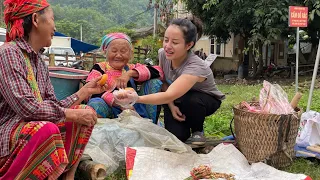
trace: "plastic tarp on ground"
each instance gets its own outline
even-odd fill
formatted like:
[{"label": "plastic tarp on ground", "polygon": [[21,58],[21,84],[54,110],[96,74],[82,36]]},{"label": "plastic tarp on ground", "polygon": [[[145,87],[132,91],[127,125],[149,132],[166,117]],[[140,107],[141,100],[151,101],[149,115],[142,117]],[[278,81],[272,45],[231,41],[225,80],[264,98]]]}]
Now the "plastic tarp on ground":
[{"label": "plastic tarp on ground", "polygon": [[125,147],[150,147],[169,150],[180,154],[185,153],[189,155],[196,154],[191,148],[182,142],[167,130],[152,123],[152,120],[141,118],[136,112],[129,110],[124,110],[119,116],[119,118],[113,119],[107,119],[99,118],[97,123],[94,128],[84,153],[90,156],[94,162],[104,164],[107,168],[107,173],[110,174],[114,172],[119,166],[121,167],[125,165]]},{"label": "plastic tarp on ground", "polygon": [[[78,54],[81,52],[86,53],[99,48],[98,46],[92,45],[78,40],[73,38],[71,38],[71,46],[75,53]],[[56,31],[54,35],[57,36],[67,37],[67,36],[61,33],[57,32]]]},{"label": "plastic tarp on ground", "polygon": [[205,165],[210,166],[213,172],[228,173],[235,175],[235,180],[311,180],[311,178],[302,174],[293,174],[278,170],[264,163],[254,163],[250,165],[243,154],[233,145],[228,145],[220,144],[213,149],[209,154],[188,154],[186,153],[182,154],[174,153],[148,147],[141,147],[127,148],[126,153],[127,169],[129,164],[134,167],[126,170],[129,175],[129,180],[140,180],[144,179],[161,180],[181,180],[189,178],[191,169],[200,165]]}]

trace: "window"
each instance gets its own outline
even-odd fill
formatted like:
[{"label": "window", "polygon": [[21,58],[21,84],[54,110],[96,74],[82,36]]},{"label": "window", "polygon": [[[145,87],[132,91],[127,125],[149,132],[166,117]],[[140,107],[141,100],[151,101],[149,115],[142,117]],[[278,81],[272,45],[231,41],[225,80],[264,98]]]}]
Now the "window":
[{"label": "window", "polygon": [[210,53],[218,55],[219,56],[224,54],[222,54],[223,50],[223,44],[221,43],[216,42],[215,39],[210,39]]},{"label": "window", "polygon": [[51,52],[49,53],[55,54],[62,55],[62,52],[60,48],[51,48]]},{"label": "window", "polygon": [[215,44],[215,40],[213,39],[210,40],[210,44],[211,48],[210,46],[210,52],[211,54],[215,54],[215,50],[214,52],[215,46],[214,48]]},{"label": "window", "polygon": [[284,59],[284,44],[279,44],[279,59]]},{"label": "window", "polygon": [[221,55],[221,43],[217,43],[216,48],[216,55]]},{"label": "window", "polygon": [[74,51],[70,48],[64,48],[66,49],[62,49],[63,54],[69,53],[67,54],[69,55],[75,55]]},{"label": "window", "polygon": [[68,51],[68,55],[75,55],[72,49],[70,48],[55,48],[57,47],[51,49],[52,52],[51,53],[59,55],[65,55]]}]

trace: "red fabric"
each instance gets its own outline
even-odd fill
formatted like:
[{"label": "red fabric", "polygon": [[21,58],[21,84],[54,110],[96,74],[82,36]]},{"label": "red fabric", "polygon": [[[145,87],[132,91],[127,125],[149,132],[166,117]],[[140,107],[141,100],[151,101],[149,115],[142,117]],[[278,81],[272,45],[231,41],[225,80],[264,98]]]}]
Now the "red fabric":
[{"label": "red fabric", "polygon": [[[10,43],[6,43],[0,47],[0,136],[0,158],[9,155],[9,145],[10,133],[17,124],[22,121],[40,121],[44,120],[56,123],[65,119],[64,108],[68,108],[75,102],[76,94],[70,96],[63,100],[58,101],[55,95],[53,87],[49,79],[49,71],[38,54],[33,51],[31,46],[23,39],[15,39],[16,45]],[[30,85],[27,82],[27,70],[22,50],[28,53],[33,70],[36,75],[38,86],[42,96],[43,102],[39,103],[32,92]]]},{"label": "red fabric", "polygon": [[130,171],[132,171],[134,166],[134,162],[136,155],[136,150],[128,147],[126,149],[126,174],[128,179],[129,179]]},{"label": "red fabric", "polygon": [[4,14],[4,19],[7,26],[6,42],[7,41],[8,42],[15,39],[16,37],[20,38],[24,36],[24,32],[22,24],[23,24],[23,18],[33,13],[40,11],[49,6],[49,3],[45,0],[5,0],[4,3],[5,7]]},{"label": "red fabric", "polygon": [[134,78],[135,81],[141,82],[149,80],[151,76],[151,74],[149,70],[145,65],[137,64],[136,64],[135,68],[133,69],[137,71],[139,75],[138,78]]},{"label": "red fabric", "polygon": [[306,176],[308,177],[304,179],[306,180],[312,180],[312,178],[308,176]]}]

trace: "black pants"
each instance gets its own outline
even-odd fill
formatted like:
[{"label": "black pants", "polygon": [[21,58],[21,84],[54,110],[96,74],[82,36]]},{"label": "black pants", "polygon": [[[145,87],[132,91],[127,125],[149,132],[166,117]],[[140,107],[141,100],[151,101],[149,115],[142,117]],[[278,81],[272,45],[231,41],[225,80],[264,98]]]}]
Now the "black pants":
[{"label": "black pants", "polygon": [[208,116],[212,114],[220,107],[221,101],[216,99],[216,98],[205,93],[194,91],[188,91],[185,95],[178,99],[174,101],[175,104],[186,117],[185,121],[181,122],[173,118],[171,111],[168,105],[164,105],[164,118],[165,128],[173,134],[179,139],[184,142],[189,138],[192,132],[203,131],[203,124],[206,116]]}]

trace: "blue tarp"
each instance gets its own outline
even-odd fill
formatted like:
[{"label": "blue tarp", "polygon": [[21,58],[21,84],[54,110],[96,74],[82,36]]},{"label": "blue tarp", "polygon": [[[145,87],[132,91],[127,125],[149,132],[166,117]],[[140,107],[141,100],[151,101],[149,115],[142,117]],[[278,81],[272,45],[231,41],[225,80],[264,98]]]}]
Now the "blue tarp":
[{"label": "blue tarp", "polygon": [[[98,46],[92,45],[78,40],[73,38],[71,38],[71,46],[75,53],[78,54],[81,52],[86,53],[88,52],[99,48]],[[67,36],[61,33],[57,32],[55,32],[55,36],[58,36],[67,37]]]}]

